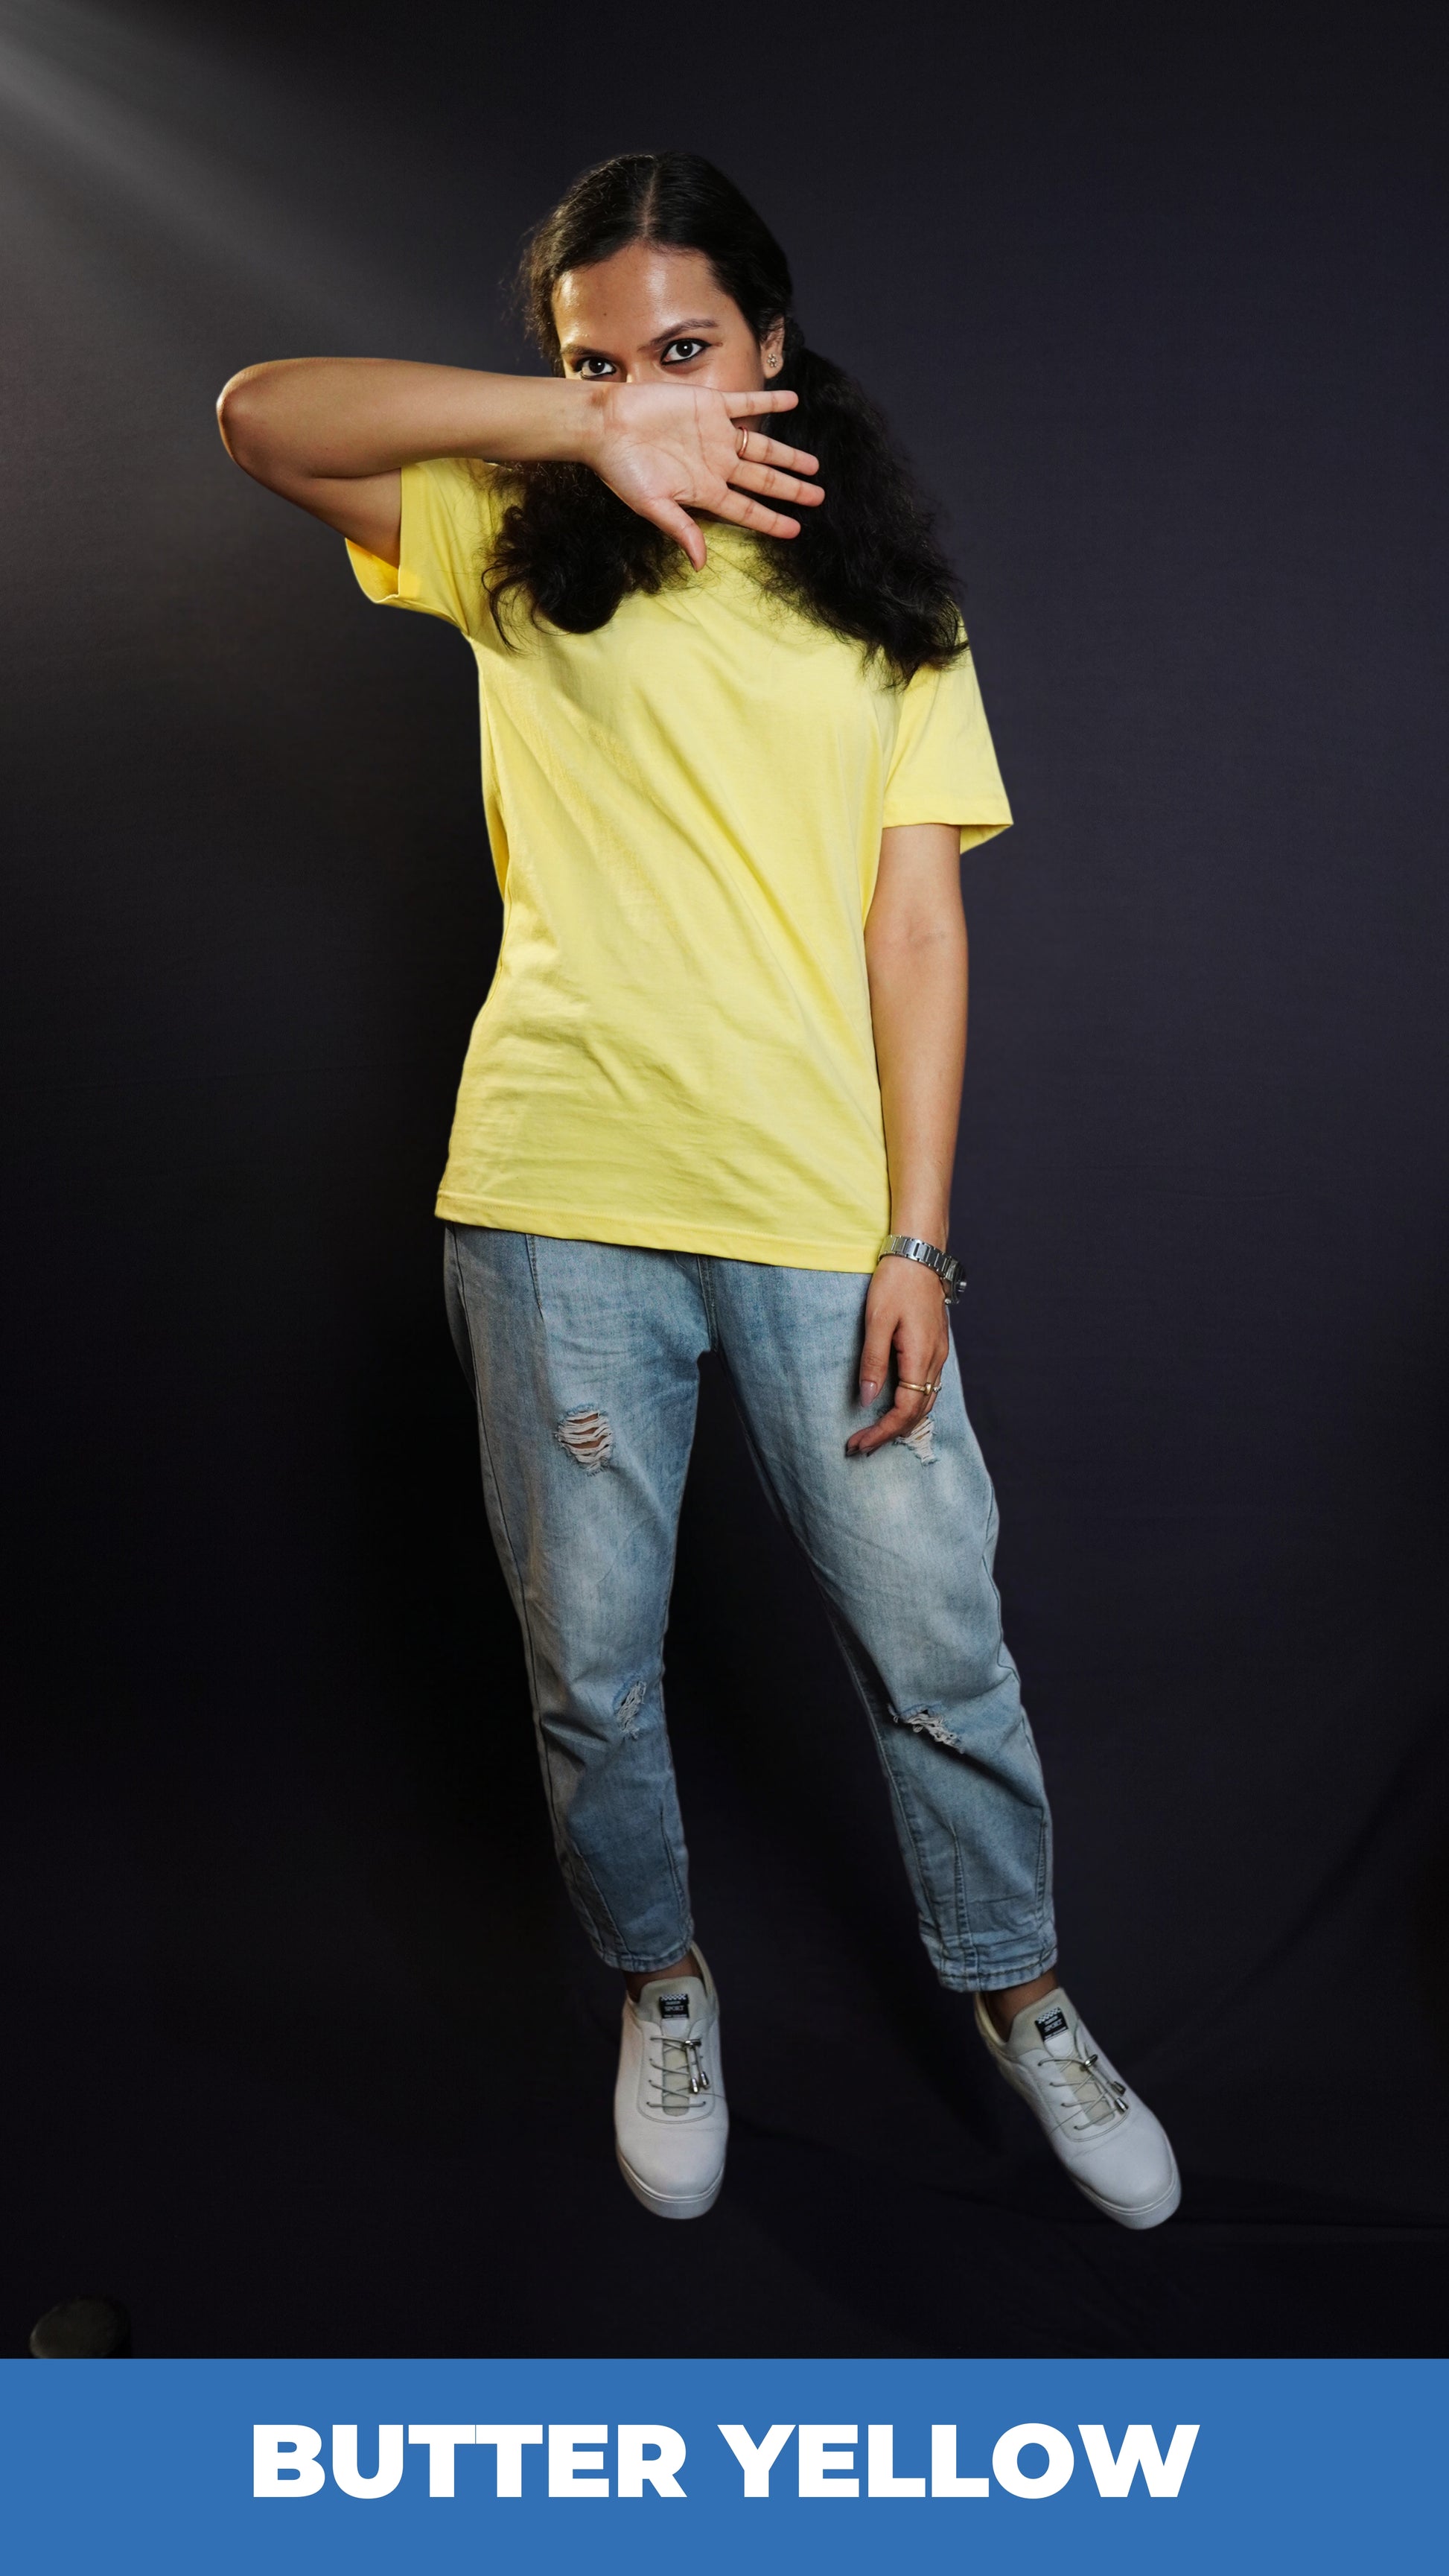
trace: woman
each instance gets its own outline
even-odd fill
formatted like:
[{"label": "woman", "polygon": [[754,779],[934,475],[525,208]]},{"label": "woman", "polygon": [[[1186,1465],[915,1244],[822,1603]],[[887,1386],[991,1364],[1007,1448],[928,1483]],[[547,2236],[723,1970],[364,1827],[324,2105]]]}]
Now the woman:
[{"label": "woman", "polygon": [[477,1402],[488,1518],[521,1624],[558,1859],[590,1940],[626,1980],[615,2117],[624,2180],[661,2217],[698,2217],[719,2194],[727,2137],[715,1987],[695,1937],[662,1697],[662,1643],[702,1352],[723,1356],[760,1472],[812,1564],[877,1742],[928,1954],[946,1987],[973,1992],[979,2033],[1087,2197],[1131,2228],[1168,2218],[1181,2188],[1163,2130],[1096,2049],[1055,1973],[1048,1807],[992,1580],[996,1507],[965,1413],[947,1325],[957,1268],[945,1250],[965,1036],[967,962],[958,855],[1010,822],[945,564],[881,421],[849,378],[804,347],[783,252],[735,187],[697,156],[626,154],[583,176],[531,240],[523,277],[546,380],[382,361],[297,360],[245,370],[221,396],[222,436],[244,469],[343,534],[367,596],[449,619],[469,638],[480,671],[485,808],[506,914],[498,971],[470,1043],[441,1194],[450,1320]]}]

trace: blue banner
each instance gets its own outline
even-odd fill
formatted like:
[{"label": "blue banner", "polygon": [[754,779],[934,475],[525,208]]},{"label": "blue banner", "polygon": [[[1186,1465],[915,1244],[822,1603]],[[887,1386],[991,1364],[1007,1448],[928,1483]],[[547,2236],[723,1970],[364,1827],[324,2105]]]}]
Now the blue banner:
[{"label": "blue banner", "polygon": [[204,2576],[265,2569],[267,2576],[570,2569],[631,2576],[664,2549],[693,2576],[743,2568],[769,2576],[827,2556],[832,2571],[897,2569],[915,2559],[1007,2571],[1213,2571],[1362,2568],[1440,2557],[1446,2366],[1424,2362],[225,2361],[7,2364],[3,2525],[11,2563],[76,2574],[102,2567]]}]

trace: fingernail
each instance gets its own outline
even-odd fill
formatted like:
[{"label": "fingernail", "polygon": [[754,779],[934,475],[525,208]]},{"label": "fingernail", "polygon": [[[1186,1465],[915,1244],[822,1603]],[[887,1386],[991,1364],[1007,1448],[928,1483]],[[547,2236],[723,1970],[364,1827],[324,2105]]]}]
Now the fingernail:
[{"label": "fingernail", "polygon": [[878,1389],[880,1381],[870,1378],[862,1378],[860,1385],[861,1401],[867,1405],[872,1401]]}]

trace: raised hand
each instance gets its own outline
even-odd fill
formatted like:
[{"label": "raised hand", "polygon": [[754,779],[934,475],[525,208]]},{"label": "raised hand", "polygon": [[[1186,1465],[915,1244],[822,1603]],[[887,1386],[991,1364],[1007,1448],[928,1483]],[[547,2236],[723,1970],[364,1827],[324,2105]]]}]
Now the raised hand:
[{"label": "raised hand", "polygon": [[697,570],[708,558],[704,535],[690,511],[703,511],[771,537],[786,539],[799,535],[799,521],[769,505],[775,501],[814,507],[824,498],[820,485],[801,479],[819,470],[816,457],[785,445],[749,425],[754,418],[794,407],[799,397],[786,389],[734,393],[671,385],[610,385],[597,396],[596,426],[583,459],[632,510],[657,525],[680,544]]}]

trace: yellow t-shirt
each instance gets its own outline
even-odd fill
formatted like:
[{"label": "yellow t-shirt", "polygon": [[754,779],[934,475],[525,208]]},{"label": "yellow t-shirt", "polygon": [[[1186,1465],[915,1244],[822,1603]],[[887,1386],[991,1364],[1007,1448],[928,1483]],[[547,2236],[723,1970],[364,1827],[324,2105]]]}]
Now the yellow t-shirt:
[{"label": "yellow t-shirt", "polygon": [[724,522],[707,526],[708,566],[652,596],[627,596],[605,626],[579,636],[532,624],[517,593],[502,637],[483,596],[481,570],[502,503],[493,468],[453,458],[404,469],[400,567],[348,548],[367,596],[448,619],[468,637],[479,667],[485,814],[505,913],[499,964],[467,1053],[437,1213],[466,1224],[824,1269],[871,1271],[888,1224],[889,1192],[863,939],[885,824],[957,823],[964,850],[1010,823],[969,654],[896,690],[851,645],[770,597],[750,570],[760,541]]}]

